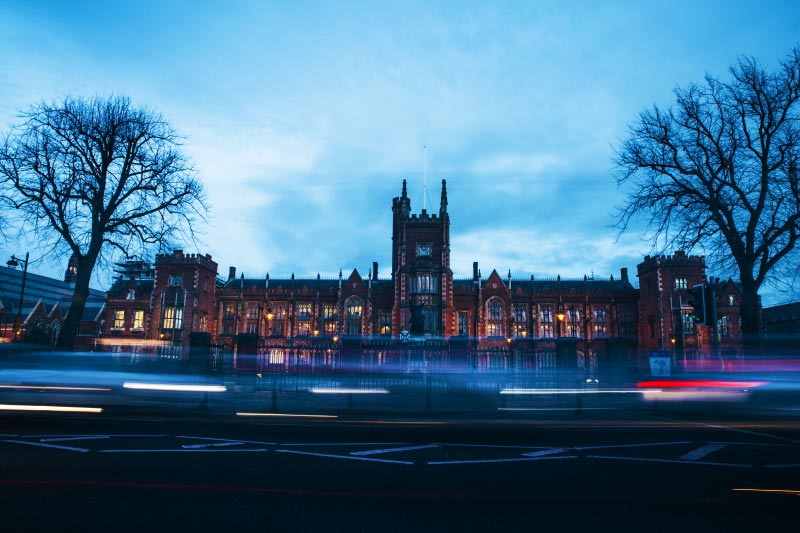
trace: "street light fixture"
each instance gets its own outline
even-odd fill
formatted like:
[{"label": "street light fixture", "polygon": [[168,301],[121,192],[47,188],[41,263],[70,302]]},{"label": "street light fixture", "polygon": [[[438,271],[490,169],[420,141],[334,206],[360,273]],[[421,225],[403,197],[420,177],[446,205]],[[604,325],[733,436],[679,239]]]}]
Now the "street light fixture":
[{"label": "street light fixture", "polygon": [[17,268],[23,262],[23,272],[17,316],[15,318],[13,329],[14,333],[14,342],[17,342],[20,329],[21,329],[21,315],[26,281],[29,257],[29,252],[26,252],[25,260],[15,257],[13,254],[7,264],[11,268]]},{"label": "street light fixture", "polygon": [[558,337],[560,338],[562,335],[562,325],[566,317],[566,315],[563,310],[558,310],[557,314],[556,312],[556,317],[558,321]]}]

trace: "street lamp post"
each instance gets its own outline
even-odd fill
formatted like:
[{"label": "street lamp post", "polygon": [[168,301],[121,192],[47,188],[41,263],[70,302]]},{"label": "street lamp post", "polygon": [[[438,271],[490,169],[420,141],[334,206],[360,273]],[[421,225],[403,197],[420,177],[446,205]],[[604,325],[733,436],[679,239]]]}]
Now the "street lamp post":
[{"label": "street lamp post", "polygon": [[26,281],[29,257],[29,252],[27,252],[24,260],[17,258],[13,254],[7,264],[9,267],[14,268],[18,267],[21,262],[23,263],[23,273],[20,294],[18,309],[14,324],[14,342],[17,342],[20,329],[21,329],[21,315]]}]

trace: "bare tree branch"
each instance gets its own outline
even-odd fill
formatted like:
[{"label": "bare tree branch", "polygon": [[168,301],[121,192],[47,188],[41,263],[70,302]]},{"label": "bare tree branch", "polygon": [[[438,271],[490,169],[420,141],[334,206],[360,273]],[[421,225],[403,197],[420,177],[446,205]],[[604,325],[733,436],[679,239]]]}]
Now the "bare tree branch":
[{"label": "bare tree branch", "polygon": [[675,90],[675,105],[665,110],[656,107],[643,111],[616,152],[615,163],[618,184],[626,193],[626,201],[617,211],[617,226],[620,232],[626,231],[634,219],[644,218],[654,246],[690,250],[698,246],[708,253],[711,263],[739,277],[743,290],[742,328],[745,335],[759,335],[760,325],[758,289],[780,272],[797,271],[800,230],[800,190],[798,186],[798,162],[800,154],[800,51],[799,46],[790,52],[777,72],[767,72],[755,58],[743,57],[730,69],[731,79],[725,82],[707,74],[704,85],[693,85]]},{"label": "bare tree branch", "polygon": [[166,243],[177,237],[195,238],[193,223],[205,219],[206,207],[202,185],[195,179],[193,170],[181,151],[180,139],[162,117],[145,109],[133,107],[126,97],[85,99],[68,98],[59,103],[37,105],[22,115],[23,122],[5,137],[0,154],[0,182],[24,224],[35,229],[38,239],[55,250],[67,250],[79,261],[75,294],[62,333],[61,346],[72,347],[88,293],[89,281],[95,265],[115,250],[130,256],[143,255],[145,246]]}]

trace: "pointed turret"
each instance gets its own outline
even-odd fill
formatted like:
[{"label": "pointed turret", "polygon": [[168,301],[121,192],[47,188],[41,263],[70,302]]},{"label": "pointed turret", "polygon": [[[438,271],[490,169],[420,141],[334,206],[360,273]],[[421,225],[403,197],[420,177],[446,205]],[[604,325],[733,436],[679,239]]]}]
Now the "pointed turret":
[{"label": "pointed turret", "polygon": [[446,215],[448,202],[447,197],[446,180],[442,178],[442,187],[440,203],[440,216],[442,219]]}]

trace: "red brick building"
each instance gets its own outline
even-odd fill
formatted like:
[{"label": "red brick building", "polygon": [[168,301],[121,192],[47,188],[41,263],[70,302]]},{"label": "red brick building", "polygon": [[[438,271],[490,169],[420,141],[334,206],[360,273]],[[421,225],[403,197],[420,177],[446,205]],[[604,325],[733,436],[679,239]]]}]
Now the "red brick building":
[{"label": "red brick building", "polygon": [[713,319],[709,316],[706,324],[699,325],[691,318],[692,312],[690,289],[697,285],[704,285],[707,291],[712,291],[715,303],[717,320],[718,345],[721,355],[735,355],[741,353],[741,331],[739,309],[741,302],[741,292],[734,281],[706,280],[705,258],[701,256],[688,256],[681,250],[670,256],[647,257],[637,266],[640,289],[639,347],[643,352],[658,351],[670,351],[688,359],[693,359],[711,356],[714,350]]},{"label": "red brick building", "polygon": [[154,267],[143,261],[129,261],[118,265],[117,278],[107,294],[102,338],[97,343],[118,347],[188,346],[191,332],[210,332],[213,319],[216,285],[217,265],[209,255],[193,254],[184,254],[182,250],[176,250],[169,254],[157,254]]},{"label": "red brick building", "polygon": [[[231,266],[226,279],[216,279],[217,266],[208,255],[175,253],[157,256],[153,269],[141,263],[122,264],[121,274],[108,294],[103,344],[188,345],[191,332],[209,333],[212,343],[258,355],[262,364],[284,365],[314,357],[351,351],[362,363],[381,364],[388,348],[422,344],[450,358],[466,353],[484,355],[484,365],[492,366],[492,354],[501,354],[505,365],[512,353],[532,360],[538,354],[554,354],[567,343],[578,367],[591,368],[608,355],[633,366],[637,353],[644,355],[655,350],[680,352],[681,357],[702,357],[713,346],[710,326],[695,326],[689,317],[688,290],[705,281],[705,259],[676,252],[674,256],[648,257],[637,267],[641,289],[634,288],[624,267],[617,277],[566,279],[560,277],[516,279],[510,271],[503,277],[495,270],[485,277],[474,262],[471,278],[455,279],[450,266],[450,224],[446,183],[443,179],[438,213],[413,213],[404,180],[400,196],[392,199],[392,269],[384,275],[376,261],[364,276],[358,269],[332,277],[243,277]],[[738,307],[741,297],[735,283],[715,283],[721,352],[738,353],[740,338]]]},{"label": "red brick building", "polygon": [[217,292],[214,334],[217,343],[234,345],[239,334],[248,334],[277,352],[281,346],[304,347],[358,338],[363,351],[367,338],[372,345],[390,344],[402,338],[425,339],[430,343],[468,344],[471,351],[514,350],[530,353],[555,351],[558,338],[574,338],[578,359],[593,359],[606,352],[611,341],[633,355],[637,345],[639,293],[630,282],[625,268],[617,279],[562,279],[558,276],[546,279],[514,279],[510,272],[503,278],[494,270],[487,278],[481,275],[477,263],[473,263],[473,277],[455,280],[450,265],[450,221],[447,209],[447,188],[443,179],[439,214],[430,214],[424,209],[418,214],[412,214],[405,181],[400,196],[393,199],[392,266],[387,276],[381,276],[376,261],[365,277],[357,270],[334,278],[274,278],[267,275],[263,278],[236,277],[236,269],[231,267],[227,280],[221,282]]}]

